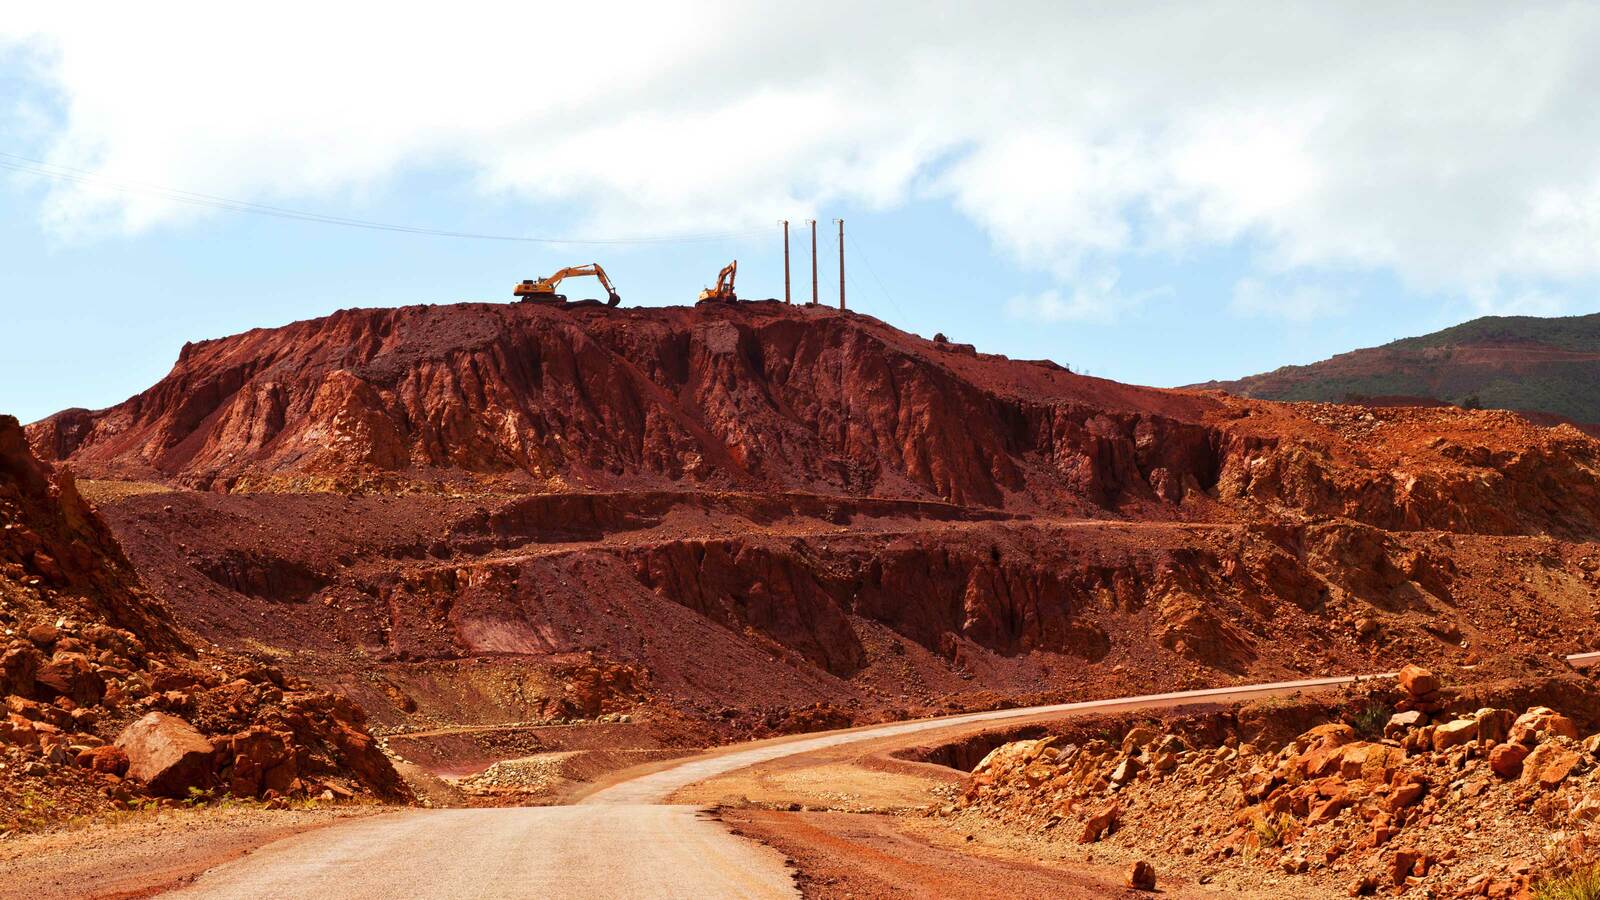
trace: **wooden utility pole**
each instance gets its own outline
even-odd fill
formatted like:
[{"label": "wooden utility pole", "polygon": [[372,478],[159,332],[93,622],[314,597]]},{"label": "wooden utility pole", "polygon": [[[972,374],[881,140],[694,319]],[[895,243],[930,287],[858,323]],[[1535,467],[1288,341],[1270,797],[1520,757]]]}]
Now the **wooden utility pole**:
[{"label": "wooden utility pole", "polygon": [[791,303],[790,275],[790,257],[789,224],[788,220],[782,220],[784,244],[785,304]]},{"label": "wooden utility pole", "polygon": [[812,284],[813,288],[811,305],[818,305],[819,301],[818,287],[817,262],[816,220],[810,218],[811,244],[812,274]]},{"label": "wooden utility pole", "polygon": [[846,308],[845,289],[844,235],[844,222],[841,218],[835,220],[838,225],[839,278],[839,307],[842,311]]}]

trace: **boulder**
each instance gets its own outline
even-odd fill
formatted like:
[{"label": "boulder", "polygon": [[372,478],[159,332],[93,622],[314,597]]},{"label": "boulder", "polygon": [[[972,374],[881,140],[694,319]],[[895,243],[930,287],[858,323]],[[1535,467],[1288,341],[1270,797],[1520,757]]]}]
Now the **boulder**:
[{"label": "boulder", "polygon": [[1401,711],[1391,716],[1384,729],[1384,737],[1389,738],[1395,738],[1414,728],[1427,724],[1427,715],[1419,710]]},{"label": "boulder", "polygon": [[1327,723],[1313,728],[1301,734],[1294,742],[1300,749],[1300,754],[1292,760],[1292,767],[1308,777],[1318,777],[1333,769],[1340,761],[1339,748],[1355,742],[1357,735],[1353,728],[1343,723]]},{"label": "boulder", "polygon": [[19,642],[10,646],[0,657],[0,694],[14,694],[30,697],[34,694],[36,674],[45,661],[44,657],[34,646]]},{"label": "boulder", "polygon": [[5,743],[27,748],[37,749],[40,745],[40,738],[36,724],[44,724],[35,722],[15,713],[10,713],[5,720],[0,720],[0,743]]},{"label": "boulder", "polygon": [[231,760],[224,773],[229,792],[234,796],[244,798],[260,796],[268,790],[280,795],[287,795],[293,792],[298,776],[298,766],[290,733],[276,731],[263,726],[256,726],[219,741],[219,755]]},{"label": "boulder", "polygon": [[1478,724],[1478,741],[1485,744],[1497,744],[1507,739],[1517,714],[1510,709],[1481,708],[1471,715]]},{"label": "boulder", "polygon": [[1085,823],[1083,831],[1080,837],[1080,843],[1091,843],[1100,840],[1106,833],[1115,828],[1120,818],[1120,804],[1114,802],[1105,806],[1090,816]]},{"label": "boulder", "polygon": [[1412,873],[1423,856],[1416,848],[1403,847],[1397,849],[1389,861],[1388,869],[1391,883],[1396,886],[1403,885],[1407,879]]},{"label": "boulder", "polygon": [[1522,774],[1525,758],[1529,755],[1529,750],[1525,745],[1518,743],[1504,743],[1495,747],[1489,754],[1489,764],[1494,773],[1504,778],[1517,778]]},{"label": "boulder", "polygon": [[1388,798],[1388,809],[1392,813],[1416,803],[1420,800],[1426,791],[1428,786],[1426,780],[1413,774],[1402,778],[1397,778]]},{"label": "boulder", "polygon": [[1398,672],[1397,679],[1401,688],[1410,696],[1414,698],[1422,697],[1436,692],[1440,689],[1440,684],[1437,678],[1431,671],[1409,663]]},{"label": "boulder", "polygon": [[1532,750],[1524,760],[1521,782],[1527,785],[1537,785],[1546,789],[1553,789],[1559,786],[1577,766],[1581,759],[1579,752],[1553,742],[1541,744]]},{"label": "boulder", "polygon": [[130,724],[117,738],[115,746],[123,751],[129,759],[128,776],[144,781],[152,794],[178,798],[187,796],[191,788],[205,788],[211,785],[213,773],[214,746],[185,720],[160,712],[152,712]]},{"label": "boulder", "polygon": [[76,761],[78,766],[97,772],[121,776],[127,773],[130,759],[123,750],[114,746],[101,746],[86,749],[77,754]]},{"label": "boulder", "polygon": [[1578,740],[1578,732],[1573,720],[1547,707],[1534,707],[1517,717],[1509,732],[1509,740],[1532,746],[1548,740],[1553,737],[1564,737],[1574,740]]},{"label": "boulder", "polygon": [[1473,742],[1478,737],[1479,727],[1477,720],[1470,718],[1461,718],[1437,726],[1433,731],[1432,740],[1433,749],[1437,752]]},{"label": "boulder", "polygon": [[1148,726],[1136,726],[1127,733],[1122,743],[1122,752],[1128,754],[1144,748],[1157,740],[1161,736],[1158,731]]},{"label": "boulder", "polygon": [[79,653],[59,652],[48,663],[39,668],[35,676],[36,689],[47,698],[59,696],[70,698],[74,703],[87,706],[98,704],[106,688],[105,679],[96,671],[85,655]]},{"label": "boulder", "polygon": [[1147,861],[1139,860],[1132,864],[1127,879],[1127,885],[1137,890],[1151,892],[1156,891],[1156,876],[1154,866]]},{"label": "boulder", "polygon": [[1123,758],[1116,766],[1110,776],[1110,781],[1114,784],[1120,786],[1127,784],[1135,778],[1142,767],[1136,757],[1129,756]]}]

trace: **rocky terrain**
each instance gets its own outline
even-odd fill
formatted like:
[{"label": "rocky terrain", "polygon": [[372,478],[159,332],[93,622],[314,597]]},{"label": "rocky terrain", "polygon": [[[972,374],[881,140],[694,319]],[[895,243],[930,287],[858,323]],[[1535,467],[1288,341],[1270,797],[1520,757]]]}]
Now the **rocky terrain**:
[{"label": "rocky terrain", "polygon": [[[480,304],[357,310],[187,346],[168,378],[123,404],[98,412],[70,410],[27,427],[34,452],[75,473],[145,583],[184,627],[240,658],[352,697],[403,764],[457,779],[504,759],[595,750],[576,733],[606,734],[605,750],[638,752],[1016,702],[1085,698],[1340,671],[1469,663],[1512,651],[1575,652],[1600,644],[1593,603],[1600,510],[1600,443],[1570,426],[1542,427],[1510,412],[1269,403],[1209,392],[1142,389],[916,337],[854,312],[754,303],[690,308],[606,309]],[[550,762],[502,766],[505,772],[545,771]]]},{"label": "rocky terrain", "polygon": [[154,802],[226,795],[242,800],[338,799],[365,796],[402,800],[408,792],[366,729],[362,711],[341,696],[313,689],[303,680],[190,640],[162,604],[145,590],[108,530],[80,497],[70,474],[52,470],[31,457],[16,419],[0,416],[0,694],[6,706],[0,724],[0,832],[44,828],[69,819]]},{"label": "rocky terrain", "polygon": [[1574,422],[1591,433],[1600,432],[1600,400],[1595,389],[1600,383],[1600,314],[1559,318],[1517,317],[1483,317],[1432,334],[1399,340],[1382,346],[1351,351],[1311,365],[1289,366],[1236,380],[1211,382],[1197,387],[1225,390],[1238,396],[1280,400],[1303,400],[1422,406],[1442,404],[1516,410],[1544,423]]},{"label": "rocky terrain", "polygon": [[[1397,894],[1511,897],[1554,888],[1575,873],[1592,878],[1600,844],[1600,689],[1577,675],[1489,682],[1453,691],[1428,670],[1407,665],[1398,681],[1337,702],[1287,704],[1133,722],[1070,725],[1060,733],[1002,744],[986,755],[938,816],[993,821],[1048,841],[1081,844],[1085,857],[1122,859],[1135,886],[1154,887],[1157,871],[1247,892],[1276,891],[1282,896]],[[1565,701],[1567,713],[1538,704],[1547,698]]]}]

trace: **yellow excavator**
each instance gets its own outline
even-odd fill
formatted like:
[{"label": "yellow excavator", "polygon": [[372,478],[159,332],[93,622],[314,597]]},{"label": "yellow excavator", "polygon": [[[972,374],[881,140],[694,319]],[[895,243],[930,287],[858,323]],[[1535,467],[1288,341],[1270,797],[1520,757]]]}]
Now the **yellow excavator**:
[{"label": "yellow excavator", "polygon": [[735,260],[719,271],[715,287],[702,289],[697,302],[723,302],[732,303],[738,301],[733,288],[737,267],[737,261]]},{"label": "yellow excavator", "polygon": [[563,268],[546,278],[524,280],[514,287],[514,296],[523,302],[564,303],[568,299],[565,295],[556,293],[556,287],[567,277],[594,275],[608,293],[607,305],[614,307],[620,303],[620,297],[603,269],[598,263]]}]

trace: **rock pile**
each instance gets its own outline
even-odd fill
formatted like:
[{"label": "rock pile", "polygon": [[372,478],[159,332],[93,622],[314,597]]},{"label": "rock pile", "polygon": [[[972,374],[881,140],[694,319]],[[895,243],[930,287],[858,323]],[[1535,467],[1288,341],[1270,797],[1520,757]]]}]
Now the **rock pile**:
[{"label": "rock pile", "polygon": [[1600,844],[1600,733],[1581,740],[1575,720],[1546,707],[1448,712],[1447,694],[1431,672],[1409,665],[1400,675],[1401,706],[1378,734],[1362,734],[1344,721],[1316,725],[1275,751],[1230,738],[1219,746],[1195,748],[1179,737],[1148,726],[1132,727],[1119,741],[1099,740],[1071,743],[1058,736],[1004,744],[981,761],[947,814],[980,814],[1086,842],[1107,842],[1136,852],[1165,851],[1205,875],[1230,867],[1267,867],[1356,893],[1423,888],[1445,896],[1516,896],[1553,858],[1588,859]]},{"label": "rock pile", "polygon": [[45,827],[55,820],[113,805],[127,806],[145,795],[180,799],[225,793],[242,798],[370,794],[396,798],[406,796],[405,786],[365,729],[363,713],[348,701],[248,661],[191,647],[137,581],[119,549],[66,474],[53,472],[30,457],[15,419],[0,416],[0,703],[0,829]]}]

